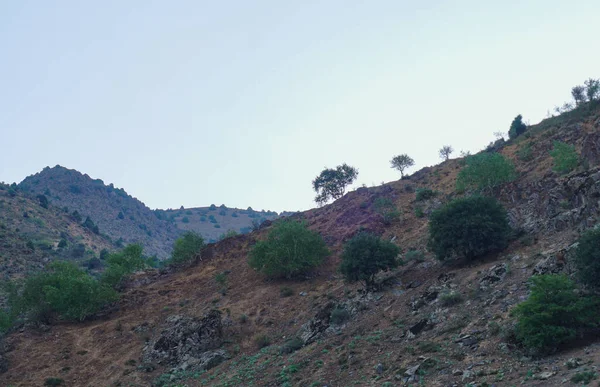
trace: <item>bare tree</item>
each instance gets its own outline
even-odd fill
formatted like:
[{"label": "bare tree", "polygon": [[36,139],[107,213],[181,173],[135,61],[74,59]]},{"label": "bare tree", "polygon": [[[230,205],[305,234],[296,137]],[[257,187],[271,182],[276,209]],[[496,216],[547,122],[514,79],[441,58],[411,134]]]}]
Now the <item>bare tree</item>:
[{"label": "bare tree", "polygon": [[496,131],[498,132],[494,132],[493,134],[496,138],[497,140],[504,139],[505,133],[500,131]]},{"label": "bare tree", "polygon": [[586,98],[585,94],[586,90],[584,86],[578,85],[574,87],[573,86],[571,93],[574,100],[575,100],[576,106],[580,106],[581,104],[585,102]]},{"label": "bare tree", "polygon": [[439,151],[439,157],[445,160],[445,161],[449,160],[450,155],[454,152],[454,149],[450,146],[448,145],[444,145]]},{"label": "bare tree", "polygon": [[396,169],[400,171],[401,177],[405,176],[403,174],[404,170],[414,166],[415,162],[414,161],[411,157],[406,154],[400,154],[402,155],[395,156],[391,161],[391,167]]}]

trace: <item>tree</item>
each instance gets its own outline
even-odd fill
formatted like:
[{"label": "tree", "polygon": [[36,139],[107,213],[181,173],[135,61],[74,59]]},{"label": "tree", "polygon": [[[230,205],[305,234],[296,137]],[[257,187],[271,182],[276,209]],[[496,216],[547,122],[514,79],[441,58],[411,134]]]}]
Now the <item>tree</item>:
[{"label": "tree", "polygon": [[524,133],[528,127],[523,123],[522,119],[522,115],[519,114],[519,115],[514,118],[511,124],[509,131],[509,139],[513,139]]},{"label": "tree", "polygon": [[331,199],[336,200],[342,197],[345,193],[346,187],[352,183],[358,176],[358,170],[345,163],[333,169],[324,169],[312,182],[314,191],[318,193],[317,194],[315,201],[320,205],[324,204]]},{"label": "tree", "polygon": [[366,232],[360,232],[346,243],[342,255],[342,260],[340,270],[346,279],[351,282],[358,281],[363,281],[366,289],[372,289],[375,285],[375,277],[378,272],[393,269],[399,265],[397,258],[400,252],[399,247],[388,241],[385,241],[373,234]]},{"label": "tree", "polygon": [[447,161],[452,153],[454,152],[454,150],[451,146],[445,145],[439,151],[439,157]]},{"label": "tree", "polygon": [[506,210],[494,198],[475,196],[457,199],[432,212],[430,216],[429,231],[429,248],[440,261],[455,257],[462,257],[471,260],[490,252],[503,250],[507,245],[510,232]]},{"label": "tree", "polygon": [[572,87],[571,93],[574,100],[575,100],[576,106],[579,106],[586,101],[586,90],[583,86],[579,85]]},{"label": "tree", "polygon": [[599,302],[596,297],[581,296],[575,293],[575,285],[566,275],[541,275],[531,277],[531,292],[529,298],[515,307],[510,313],[518,318],[516,329],[516,338],[527,348],[538,354],[549,353],[560,345],[576,338],[578,332],[584,328],[597,326],[600,315],[598,311]]},{"label": "tree", "polygon": [[390,162],[391,162],[391,167],[400,171],[401,175],[401,177],[404,177],[404,171],[409,168],[413,166],[414,166],[415,162],[414,161],[411,157],[406,154],[396,155]]},{"label": "tree", "polygon": [[600,289],[600,229],[593,229],[584,233],[579,240],[576,252],[576,262],[579,277],[584,284],[593,288]]},{"label": "tree", "polygon": [[590,78],[584,82],[584,84],[586,88],[586,93],[587,99],[591,102],[597,100],[600,96],[600,80]]},{"label": "tree", "polygon": [[37,194],[37,198],[40,204],[40,206],[46,209],[48,208],[49,202],[46,196],[42,194],[38,195]]},{"label": "tree", "polygon": [[570,172],[576,168],[579,161],[579,157],[575,149],[575,145],[570,145],[563,142],[558,141],[554,141],[553,148],[550,152],[554,162],[554,170],[562,174]]},{"label": "tree", "polygon": [[317,232],[309,230],[304,222],[288,219],[282,219],[274,224],[267,236],[266,240],[258,241],[251,250],[248,264],[255,270],[271,278],[291,278],[306,273],[321,264],[329,252],[321,236]]},{"label": "tree", "polygon": [[89,216],[88,216],[82,225],[83,227],[87,228],[91,231],[96,234],[99,234],[99,228],[92,220]]},{"label": "tree", "polygon": [[204,246],[204,240],[200,235],[192,231],[188,231],[175,241],[174,247],[171,259],[171,263],[176,264],[187,263],[199,257],[201,251]]},{"label": "tree", "polygon": [[476,155],[470,156],[465,159],[465,166],[459,172],[457,178],[457,190],[462,191],[468,188],[472,188],[484,191],[493,189],[498,186],[516,179],[516,173],[513,163],[501,154],[497,153],[481,153]]},{"label": "tree", "polygon": [[137,244],[130,244],[121,251],[116,253],[108,254],[106,261],[107,267],[102,277],[102,281],[112,287],[118,287],[125,277],[133,273],[146,267],[146,262],[143,256],[143,249],[141,245]]}]

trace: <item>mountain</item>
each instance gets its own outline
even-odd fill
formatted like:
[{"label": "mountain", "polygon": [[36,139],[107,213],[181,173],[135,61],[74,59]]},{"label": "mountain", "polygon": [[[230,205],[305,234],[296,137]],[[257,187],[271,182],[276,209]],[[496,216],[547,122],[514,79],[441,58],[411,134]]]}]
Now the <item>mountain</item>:
[{"label": "mountain", "polygon": [[21,277],[29,273],[42,269],[48,262],[61,259],[80,262],[91,269],[98,268],[100,264],[98,260],[103,250],[110,251],[117,249],[110,239],[98,234],[87,228],[63,210],[51,205],[46,205],[37,198],[20,191],[17,187],[0,184],[0,278],[5,279]]},{"label": "mountain", "polygon": [[94,224],[98,226],[99,232],[122,244],[137,243],[142,244],[147,255],[155,255],[161,259],[168,258],[174,242],[180,232],[175,226],[164,220],[158,219],[154,213],[139,200],[129,195],[122,189],[116,188],[111,184],[107,185],[101,180],[92,178],[75,170],[68,169],[57,165],[53,168],[47,167],[40,172],[26,178],[19,184],[19,188],[24,191],[36,195],[45,195],[51,204],[63,208],[70,213],[77,211],[85,220],[88,216]]},{"label": "mountain", "polygon": [[[584,106],[532,126],[518,138],[491,144],[484,152],[501,154],[516,164],[517,178],[489,192],[505,206],[514,236],[506,250],[469,262],[439,262],[427,249],[430,212],[462,194],[456,190],[457,176],[466,163],[463,158],[452,159],[419,171],[403,179],[377,187],[357,189],[329,205],[292,215],[322,235],[332,254],[311,277],[301,281],[269,280],[248,267],[247,258],[254,243],[265,238],[272,228],[267,223],[252,233],[227,238],[206,247],[199,262],[185,269],[140,272],[130,282],[120,301],[100,318],[82,323],[60,323],[43,330],[23,327],[6,337],[7,372],[0,374],[0,384],[19,386],[43,385],[46,380],[64,380],[65,385],[198,386],[416,386],[555,386],[595,379],[600,353],[595,329],[571,346],[542,358],[533,358],[515,342],[513,308],[530,296],[528,282],[533,274],[558,273],[574,276],[574,253],[580,233],[595,226],[600,216],[600,106]],[[400,246],[405,264],[379,276],[380,290],[365,292],[361,284],[345,282],[338,271],[343,244],[360,230],[369,230]],[[554,160],[550,154],[557,140],[574,146],[581,159],[575,170],[564,175],[553,171]],[[402,215],[398,221],[384,222],[376,206],[381,198],[391,200]],[[436,191],[437,195],[417,200],[418,188]],[[204,348],[200,357],[188,356],[197,346]],[[171,357],[159,362],[152,356],[167,352]],[[201,361],[209,370],[196,370]]]}]

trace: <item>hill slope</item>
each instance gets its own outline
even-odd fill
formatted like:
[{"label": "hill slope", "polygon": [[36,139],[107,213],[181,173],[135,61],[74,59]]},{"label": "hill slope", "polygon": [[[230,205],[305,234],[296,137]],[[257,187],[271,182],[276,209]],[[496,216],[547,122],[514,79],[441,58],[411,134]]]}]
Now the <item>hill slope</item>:
[{"label": "hill slope", "polygon": [[82,263],[98,257],[103,249],[112,250],[117,249],[110,240],[84,227],[61,209],[51,205],[44,208],[37,199],[4,185],[0,185],[0,279],[19,277],[31,272],[42,269],[48,262],[59,259],[77,261]]},{"label": "hill slope", "polygon": [[83,219],[89,217],[98,226],[100,231],[116,241],[120,239],[126,244],[131,243],[142,243],[146,254],[155,255],[162,259],[167,258],[170,254],[174,241],[179,234],[178,230],[168,222],[157,218],[155,214],[140,201],[127,194],[123,189],[116,188],[111,184],[106,186],[101,179],[94,180],[87,175],[59,166],[52,168],[47,167],[42,171],[23,180],[19,185],[22,190],[36,195],[41,194],[45,195],[51,203],[59,207],[64,207],[71,213],[76,210],[82,215]]},{"label": "hill slope", "polygon": [[[194,386],[332,386],[365,385],[388,386],[421,385],[431,386],[496,385],[556,386],[596,368],[600,361],[600,346],[592,340],[540,360],[526,357],[507,335],[513,322],[509,310],[528,296],[527,279],[534,273],[572,273],[572,248],[580,231],[595,224],[600,217],[600,110],[579,116],[567,114],[530,128],[529,134],[494,148],[514,161],[520,176],[495,193],[508,210],[512,227],[523,232],[505,251],[468,264],[441,264],[425,250],[429,211],[456,196],[455,181],[462,162],[456,159],[417,172],[409,178],[378,187],[357,189],[330,205],[294,215],[322,234],[334,255],[308,280],[299,282],[267,281],[248,267],[246,260],[250,247],[269,231],[268,227],[209,246],[198,265],[178,272],[148,272],[133,279],[117,308],[104,318],[79,324],[60,324],[47,333],[26,329],[7,338],[9,370],[0,376],[0,382],[22,386],[41,385],[47,377],[63,378],[67,385]],[[343,242],[361,229],[369,229],[398,244],[405,251],[413,249],[423,252],[423,258],[413,259],[393,272],[380,276],[382,291],[364,294],[358,284],[346,284],[337,272]],[[207,316],[203,322],[213,322],[207,337],[219,336],[219,350],[225,350],[229,358],[207,371],[194,371],[190,362],[149,362],[148,352],[166,347],[187,320],[184,316]],[[572,143],[584,158],[577,170],[565,176],[552,172],[549,152],[555,139]],[[390,198],[402,212],[402,219],[386,227],[372,205],[378,197]],[[417,202],[414,189],[425,186],[439,192],[436,197]],[[341,305],[349,311],[348,321],[334,321],[332,311]],[[302,336],[305,346],[290,349],[289,337]],[[222,326],[215,323],[210,311],[216,308],[222,312]],[[445,302],[444,295],[453,292],[459,295],[455,304]],[[214,276],[224,274],[227,279],[225,289]],[[279,291],[289,286],[292,295],[284,298]],[[532,149],[527,157],[522,157],[524,148]]]}]

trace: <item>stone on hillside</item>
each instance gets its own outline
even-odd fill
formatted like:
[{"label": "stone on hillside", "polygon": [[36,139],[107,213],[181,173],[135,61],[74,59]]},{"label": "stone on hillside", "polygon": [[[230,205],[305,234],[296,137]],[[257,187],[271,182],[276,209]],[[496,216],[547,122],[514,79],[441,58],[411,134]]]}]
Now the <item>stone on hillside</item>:
[{"label": "stone on hillside", "polygon": [[497,283],[503,281],[508,271],[508,267],[506,263],[501,263],[503,264],[498,264],[491,267],[480,281],[480,289],[484,290],[488,289],[493,286]]},{"label": "stone on hillside", "polygon": [[173,366],[177,369],[201,370],[213,367],[227,357],[225,352],[217,349],[221,346],[223,339],[221,316],[219,311],[214,310],[201,319],[194,317],[179,315],[173,315],[168,317],[164,328],[159,337],[151,341],[144,347],[142,356],[144,363],[152,363],[167,364]]},{"label": "stone on hillside", "polygon": [[322,336],[327,329],[329,328],[330,324],[330,319],[331,313],[335,306],[334,303],[329,303],[317,313],[315,317],[303,325],[298,332],[297,336],[303,341],[304,345],[310,344]]}]

